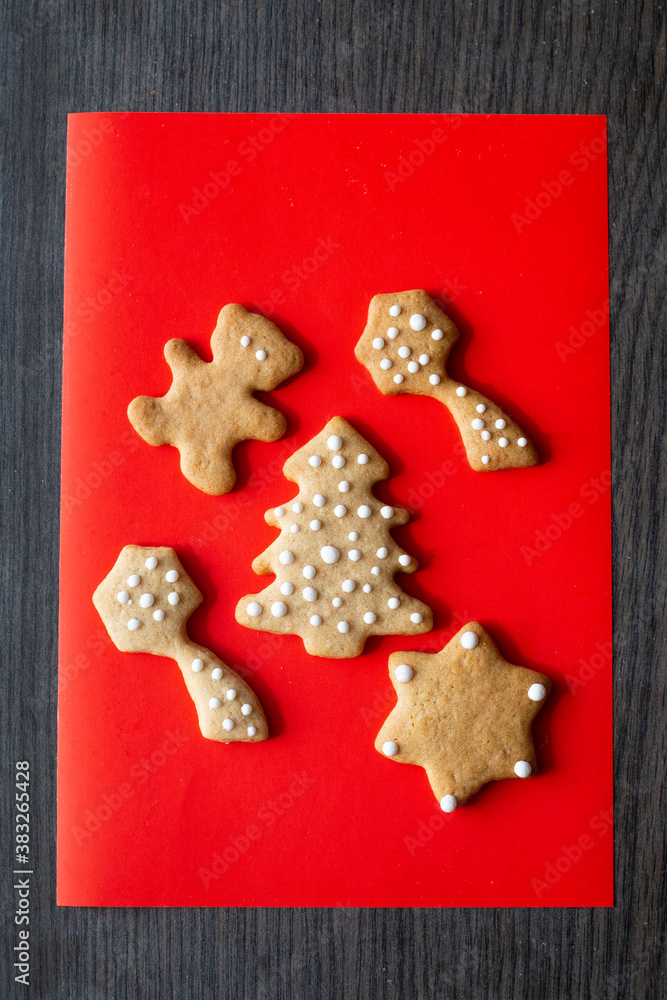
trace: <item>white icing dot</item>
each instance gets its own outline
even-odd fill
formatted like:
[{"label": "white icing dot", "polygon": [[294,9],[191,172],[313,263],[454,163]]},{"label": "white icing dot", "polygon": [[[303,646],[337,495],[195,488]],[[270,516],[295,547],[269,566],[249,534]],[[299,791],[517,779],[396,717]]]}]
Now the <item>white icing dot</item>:
[{"label": "white icing dot", "polygon": [[462,386],[458,386],[456,390],[456,395],[460,397],[464,397],[467,395],[467,391],[466,387]]},{"label": "white icing dot", "polygon": [[500,430],[501,430],[505,429],[506,425],[506,420],[505,420],[501,418],[495,421],[495,427]]},{"label": "white icing dot", "polygon": [[165,614],[163,610],[159,609],[153,613],[153,617],[156,621],[160,622],[164,620]]},{"label": "white icing dot", "polygon": [[442,330],[438,328],[433,331],[431,335],[433,340],[438,341],[442,339],[443,339],[444,334]]},{"label": "white icing dot", "polygon": [[386,547],[382,547],[377,550],[377,554],[378,558],[383,559],[387,557],[388,555],[388,550]]},{"label": "white icing dot", "polygon": [[262,605],[256,602],[252,602],[247,605],[246,611],[249,616],[253,617],[257,617],[261,615],[263,610]]},{"label": "white icing dot", "polygon": [[347,509],[344,505],[340,504],[334,508],[334,512],[335,516],[340,517],[344,517],[347,513]]},{"label": "white icing dot", "polygon": [[201,672],[204,666],[203,659],[199,658],[195,658],[192,662],[191,666],[194,673]]},{"label": "white icing dot", "polygon": [[349,579],[345,579],[341,585],[343,591],[348,593],[354,591],[356,586],[355,582]]},{"label": "white icing dot", "polygon": [[148,608],[152,606],[155,600],[153,595],[149,593],[146,593],[141,596],[139,603],[142,608]]},{"label": "white icing dot", "polygon": [[388,600],[387,604],[390,609],[395,610],[400,606],[400,601],[397,597],[393,597]]},{"label": "white icing dot", "polygon": [[393,340],[399,335],[399,329],[395,327],[390,327],[387,332],[388,337]]},{"label": "white icing dot", "polygon": [[309,620],[311,625],[316,627],[322,624],[322,620],[321,616],[317,615],[312,615]]},{"label": "white icing dot", "polygon": [[490,457],[487,455],[482,455],[481,458],[482,464],[486,465],[490,462]]},{"label": "white icing dot", "polygon": [[148,570],[154,570],[157,566],[158,561],[156,557],[152,556],[146,559],[145,565]]},{"label": "white icing dot", "polygon": [[367,505],[363,505],[358,508],[357,513],[360,518],[365,519],[371,516],[372,512],[370,507]]},{"label": "white icing dot", "polygon": [[479,644],[479,639],[476,633],[472,631],[466,631],[461,636],[460,640],[463,647],[469,650],[474,648]]},{"label": "white icing dot", "polygon": [[279,555],[279,562],[284,565],[290,565],[294,560],[294,554],[289,550],[283,550]]},{"label": "white icing dot", "polygon": [[404,359],[410,357],[411,353],[411,348],[406,345],[402,345],[398,350],[399,356]]},{"label": "white icing dot", "polygon": [[237,695],[237,691],[234,689],[229,689],[226,693],[226,698],[231,701],[236,699]]},{"label": "white icing dot", "polygon": [[177,592],[173,591],[169,593],[167,599],[169,604],[173,606],[177,605],[180,600],[180,596]]},{"label": "white icing dot", "polygon": [[332,601],[332,605],[337,608],[341,606],[343,602],[341,598],[339,597],[335,597]]},{"label": "white icing dot", "polygon": [[282,617],[288,613],[288,609],[285,603],[281,601],[276,601],[271,606],[271,612],[273,616],[278,618]]},{"label": "white icing dot", "polygon": [[322,507],[325,503],[325,497],[320,494],[318,494],[313,497],[313,504],[317,507]]},{"label": "white icing dot", "polygon": [[214,668],[211,674],[212,679],[215,680],[221,680],[222,678],[222,672],[221,668]]},{"label": "white icing dot", "polygon": [[435,374],[433,374],[429,376],[429,380],[430,384],[434,385],[434,386],[439,384],[441,380],[439,375]]},{"label": "white icing dot", "polygon": [[327,447],[331,450],[339,450],[342,446],[343,442],[341,437],[337,435],[333,435],[328,438],[327,443]]},{"label": "white icing dot", "polygon": [[368,464],[369,460],[369,456],[364,453],[360,453],[357,458],[358,464],[363,465]]},{"label": "white icing dot", "polygon": [[419,363],[412,361],[410,361],[407,366],[408,372],[413,374],[419,371]]},{"label": "white icing dot", "polygon": [[397,304],[393,304],[389,310],[389,314],[393,317],[397,317],[401,312],[401,307]]},{"label": "white icing dot", "polygon": [[541,683],[534,683],[528,690],[528,696],[531,701],[540,701],[544,699],[546,695],[546,689]]},{"label": "white icing dot", "polygon": [[240,344],[245,347],[249,346],[251,341],[250,342],[250,337],[246,335],[243,335],[240,340]]},{"label": "white icing dot", "polygon": [[348,552],[348,557],[351,561],[356,562],[361,558],[361,551],[357,549],[353,549]]},{"label": "white icing dot", "polygon": [[310,521],[310,529],[314,531],[320,530],[321,526],[321,522],[317,519],[314,519]]},{"label": "white icing dot", "polygon": [[285,508],[281,506],[275,508],[274,513],[275,517],[280,518],[284,516],[285,512]]},{"label": "white icing dot", "polygon": [[486,410],[486,405],[482,403],[481,403],[476,406],[476,411],[480,413],[480,414],[485,412]]},{"label": "white icing dot", "polygon": [[299,532],[300,529],[298,524],[295,523],[290,526],[290,532],[294,534]]},{"label": "white icing dot", "polygon": [[405,567],[411,564],[411,558],[408,554],[403,554],[399,556],[399,563]]},{"label": "white icing dot", "polygon": [[294,587],[292,583],[288,581],[286,581],[281,584],[280,589],[281,594],[285,596],[290,596],[294,591]]},{"label": "white icing dot", "polygon": [[314,455],[309,458],[309,463],[312,467],[316,468],[321,465],[322,460],[318,455]]},{"label": "white icing dot", "polygon": [[371,570],[371,574],[375,576],[381,575],[380,574],[380,568],[376,566],[374,566]]},{"label": "white icing dot", "polygon": [[396,667],[394,674],[395,678],[400,682],[405,683],[411,680],[414,672],[412,666],[405,664],[401,664]]},{"label": "white icing dot", "polygon": [[363,615],[365,624],[372,624],[376,622],[377,617],[375,613],[371,612],[367,612]]},{"label": "white icing dot", "polygon": [[404,377],[401,373],[397,373],[393,378],[393,380],[396,384],[400,384],[404,381]]},{"label": "white icing dot", "polygon": [[303,599],[311,603],[317,600],[318,595],[316,590],[311,587],[306,587],[303,591]]},{"label": "white icing dot", "polygon": [[256,736],[257,731],[255,726],[252,725],[247,727],[247,734],[252,737]]},{"label": "white icing dot", "polygon": [[529,777],[532,772],[532,768],[529,762],[521,760],[514,765],[514,771],[516,775],[520,778],[525,778]]},{"label": "white icing dot", "polygon": [[362,588],[364,593],[370,593],[372,590],[371,584],[365,583]]},{"label": "white icing dot", "polygon": [[134,587],[138,586],[140,584],[141,580],[140,576],[136,574],[132,574],[127,581],[129,586]]},{"label": "white icing dot", "polygon": [[421,613],[415,612],[410,615],[410,619],[412,623],[418,624],[423,621],[423,617]]},{"label": "white icing dot", "polygon": [[476,430],[481,430],[485,427],[484,422],[481,418],[474,418],[471,423],[472,428]]},{"label": "white icing dot", "polygon": [[127,627],[131,631],[135,631],[141,626],[141,622],[137,619],[134,618],[129,620]]},{"label": "white icing dot", "polygon": [[350,483],[345,480],[338,483],[338,490],[343,493],[348,492],[350,488]]},{"label": "white icing dot", "polygon": [[222,724],[223,728],[227,731],[231,731],[234,728],[235,724],[233,720],[227,717]]},{"label": "white icing dot", "polygon": [[388,519],[392,517],[394,513],[394,509],[390,506],[383,506],[380,511],[382,518]]},{"label": "white icing dot", "polygon": [[517,442],[518,446],[523,448],[528,444],[526,437],[522,437],[517,440]]},{"label": "white icing dot", "polygon": [[341,455],[335,455],[332,459],[331,465],[335,468],[342,468],[346,463],[345,458]]},{"label": "white icing dot", "polygon": [[425,318],[422,314],[417,313],[412,315],[410,319],[410,324],[411,328],[415,331],[420,331],[424,329],[427,322]]},{"label": "white icing dot", "polygon": [[386,756],[390,757],[395,755],[399,752],[399,748],[397,743],[393,741],[386,741],[382,747],[382,751]]},{"label": "white icing dot", "polygon": [[424,366],[430,363],[430,356],[427,354],[423,354],[419,356],[419,361],[422,366]]},{"label": "white icing dot", "polygon": [[176,582],[179,578],[179,574],[177,570],[171,570],[166,573],[165,578],[167,582],[172,583]]},{"label": "white icing dot", "polygon": [[481,436],[482,440],[486,441],[490,440],[491,436],[491,432],[485,430],[481,432]]},{"label": "white icing dot", "polygon": [[317,572],[315,567],[311,565],[306,565],[302,571],[303,576],[307,579],[313,579]]},{"label": "white icing dot", "polygon": [[380,367],[384,370],[388,370],[392,367],[392,363],[390,359],[388,358],[383,358],[380,363]]},{"label": "white icing dot", "polygon": [[259,349],[255,354],[257,360],[262,361],[266,359],[266,353],[263,349]]},{"label": "white icing dot", "polygon": [[503,448],[507,447],[509,443],[508,439],[505,437],[500,437],[498,441],[498,445]]},{"label": "white icing dot", "polygon": [[216,709],[221,707],[221,702],[217,697],[213,697],[209,699],[209,709]]},{"label": "white icing dot", "polygon": [[124,604],[129,603],[129,595],[127,591],[122,591],[117,594],[117,599],[119,603]]},{"label": "white icing dot", "polygon": [[351,541],[357,541],[359,537],[359,533],[355,531],[351,531],[348,535],[348,539]]},{"label": "white icing dot", "polygon": [[344,621],[340,621],[337,626],[339,633],[347,633],[350,627],[348,622]]},{"label": "white icing dot", "polygon": [[454,795],[448,794],[441,798],[440,803],[442,811],[449,813],[453,812],[457,807],[457,801]]},{"label": "white icing dot", "polygon": [[339,550],[332,546],[326,546],[321,549],[320,553],[321,557],[325,563],[330,564],[337,562],[340,556]]},{"label": "white icing dot", "polygon": [[244,716],[249,716],[252,712],[252,705],[248,703],[244,703],[241,708],[241,711]]},{"label": "white icing dot", "polygon": [[383,348],[385,344],[385,342],[382,338],[378,337],[373,340],[373,347],[378,350]]},{"label": "white icing dot", "polygon": [[303,510],[303,504],[300,502],[295,502],[292,506],[292,511],[295,513],[301,513]]}]

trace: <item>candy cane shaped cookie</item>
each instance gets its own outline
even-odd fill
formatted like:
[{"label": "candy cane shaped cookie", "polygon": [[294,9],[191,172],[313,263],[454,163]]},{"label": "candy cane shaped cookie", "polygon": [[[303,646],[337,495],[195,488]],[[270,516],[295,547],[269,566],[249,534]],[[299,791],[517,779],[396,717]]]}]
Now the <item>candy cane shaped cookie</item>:
[{"label": "candy cane shaped cookie", "polygon": [[479,471],[529,467],[540,463],[537,450],[519,426],[488,398],[450,378],[445,370],[449,354],[459,335],[458,328],[422,289],[392,294],[379,294],[371,300],[367,325],[355,349],[355,356],[369,371],[378,389],[388,396],[409,393],[432,396],[446,405],[457,423],[471,467]]},{"label": "candy cane shaped cookie", "polygon": [[187,687],[196,707],[201,731],[205,738],[222,742],[257,742],[268,738],[268,727],[262,707],[253,691],[240,676],[208,649],[192,641],[187,634],[187,619],[203,600],[201,594],[183,567],[172,548],[129,545],[124,547],[112,570],[95,591],[93,601],[113,642],[121,651],[149,653],[174,658],[180,667]]}]

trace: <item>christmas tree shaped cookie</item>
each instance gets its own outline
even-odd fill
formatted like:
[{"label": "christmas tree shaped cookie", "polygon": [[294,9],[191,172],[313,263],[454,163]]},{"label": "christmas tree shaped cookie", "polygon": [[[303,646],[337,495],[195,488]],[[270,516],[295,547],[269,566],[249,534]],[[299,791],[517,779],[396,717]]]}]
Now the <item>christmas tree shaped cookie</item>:
[{"label": "christmas tree shaped cookie", "polygon": [[[232,669],[209,650],[191,640],[187,633],[187,619],[202,601],[202,595],[186,572],[172,548],[128,545],[121,552],[116,564],[94,593],[93,601],[113,642],[121,651],[150,653],[175,659],[180,667],[187,687],[197,710],[201,732],[205,738],[223,742],[257,742],[268,738],[268,729],[263,709],[253,691]],[[152,672],[146,683],[157,683]]]},{"label": "christmas tree shaped cookie", "polygon": [[276,580],[260,593],[244,597],[236,608],[237,621],[247,627],[275,633],[300,635],[309,654],[340,659],[361,654],[367,636],[391,634],[412,635],[428,632],[433,625],[430,608],[404,593],[394,581],[395,573],[414,573],[418,563],[395,543],[389,531],[407,522],[409,515],[405,510],[387,506],[373,496],[372,486],[390,475],[387,463],[347,421],[335,416],[319,435],[291,456],[284,465],[284,476],[299,485],[299,494],[293,500],[266,513],[267,523],[280,529],[280,535],[253,563],[253,570],[260,575],[276,573]]},{"label": "christmas tree shaped cookie", "polygon": [[183,340],[176,339],[166,342],[164,353],[173,375],[172,386],[164,397],[137,396],[128,406],[128,416],[135,430],[151,445],[173,444],[180,452],[182,473],[199,490],[215,495],[227,493],[233,488],[237,476],[232,461],[232,450],[241,440],[256,439],[269,442],[277,440],[285,433],[286,421],[284,415],[253,397],[255,390],[269,391],[300,370],[304,359],[300,349],[285,338],[279,329],[266,318],[249,312],[237,304],[228,304],[220,313],[211,341],[213,360],[207,363]]},{"label": "christmas tree shaped cookie", "polygon": [[367,325],[355,349],[356,357],[369,371],[378,389],[384,394],[393,395],[408,393],[432,396],[447,406],[458,425],[471,467],[479,472],[533,466],[539,463],[538,453],[521,428],[488,398],[450,378],[445,370],[449,354],[459,335],[456,326],[422,289],[407,292],[377,295],[371,300]]},{"label": "christmas tree shaped cookie", "polygon": [[451,812],[487,782],[512,777],[525,778],[536,772],[536,757],[530,731],[531,725],[550,688],[547,676],[506,662],[488,633],[476,622],[470,622],[437,654],[398,652],[389,657],[390,676],[399,700],[380,730],[375,746],[377,750],[394,761],[419,765],[425,769],[432,788],[444,811]]}]

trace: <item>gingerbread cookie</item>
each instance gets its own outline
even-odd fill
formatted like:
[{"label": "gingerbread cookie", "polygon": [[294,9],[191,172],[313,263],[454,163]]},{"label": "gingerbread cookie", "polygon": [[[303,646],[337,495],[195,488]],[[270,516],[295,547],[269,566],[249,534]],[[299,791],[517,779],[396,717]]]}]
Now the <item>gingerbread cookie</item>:
[{"label": "gingerbread cookie", "polygon": [[382,727],[375,744],[378,751],[395,761],[419,765],[425,769],[432,788],[444,811],[451,812],[489,781],[515,777],[525,778],[536,772],[536,757],[530,731],[532,722],[550,689],[550,682],[546,676],[505,661],[488,633],[476,622],[470,622],[437,654],[397,652],[389,657],[390,676],[399,700]]},{"label": "gingerbread cookie", "polygon": [[236,620],[247,627],[275,633],[301,635],[308,654],[339,659],[360,655],[367,636],[391,634],[413,635],[427,632],[433,627],[430,608],[404,593],[394,581],[395,573],[414,573],[418,563],[392,540],[390,529],[408,522],[408,511],[381,503],[372,493],[373,484],[389,477],[388,465],[375,449],[342,417],[334,417],[321,433],[290,457],[283,467],[286,478],[299,484],[299,494],[284,505],[268,511],[264,517],[270,525],[280,528],[280,535],[253,563],[252,568],[258,575],[276,573],[276,580],[260,593],[245,596],[236,607]]},{"label": "gingerbread cookie", "polygon": [[239,304],[228,304],[220,312],[211,341],[213,360],[208,364],[183,340],[176,339],[166,342],[164,353],[173,375],[172,386],[164,397],[137,396],[128,406],[128,416],[135,430],[151,445],[172,444],[180,451],[182,473],[196,488],[213,495],[225,494],[233,488],[236,477],[231,455],[234,446],[242,440],[256,439],[268,442],[278,440],[286,430],[286,419],[281,413],[254,398],[255,390],[270,391],[302,368],[304,359],[300,349],[285,338],[279,329],[265,317],[247,311]]},{"label": "gingerbread cookie", "polygon": [[257,742],[268,738],[268,729],[263,709],[253,691],[231,668],[206,648],[191,641],[187,633],[187,619],[202,601],[202,596],[186,572],[172,548],[129,545],[124,547],[114,567],[95,592],[93,601],[113,642],[121,651],[150,653],[176,659],[182,671],[186,685],[196,707],[202,734],[208,739],[224,742]]},{"label": "gingerbread cookie", "polygon": [[355,356],[369,371],[378,389],[384,394],[393,395],[408,393],[433,396],[447,406],[458,425],[471,467],[479,472],[533,466],[539,463],[538,453],[523,431],[487,397],[449,378],[446,369],[448,356],[459,335],[456,326],[422,289],[392,294],[379,294],[371,300],[367,325],[355,349]]}]

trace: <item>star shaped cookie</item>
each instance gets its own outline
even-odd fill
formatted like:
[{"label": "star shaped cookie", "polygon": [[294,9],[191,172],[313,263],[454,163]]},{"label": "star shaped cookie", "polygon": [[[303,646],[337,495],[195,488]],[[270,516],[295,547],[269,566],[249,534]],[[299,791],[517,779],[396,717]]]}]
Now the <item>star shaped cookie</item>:
[{"label": "star shaped cookie", "polygon": [[184,340],[174,339],[167,342],[163,351],[173,374],[172,386],[164,397],[137,396],[128,406],[128,416],[135,430],[151,445],[171,444],[180,451],[182,473],[194,486],[212,496],[229,492],[235,484],[236,475],[232,460],[232,450],[241,440],[254,439],[271,442],[283,437],[287,424],[283,414],[256,399],[253,394],[256,390],[269,391],[302,368],[304,359],[301,350],[286,338],[274,324],[264,317],[247,311],[240,304],[228,304],[220,312],[211,341],[213,360],[206,363]]},{"label": "star shaped cookie", "polygon": [[536,772],[536,758],[530,730],[532,722],[551,688],[547,676],[506,662],[490,636],[478,622],[469,622],[439,653],[397,652],[389,657],[390,676],[399,700],[382,727],[375,744],[379,752],[399,762],[420,765],[426,770],[430,784],[444,811],[451,812],[487,782],[512,777],[527,777]]}]

